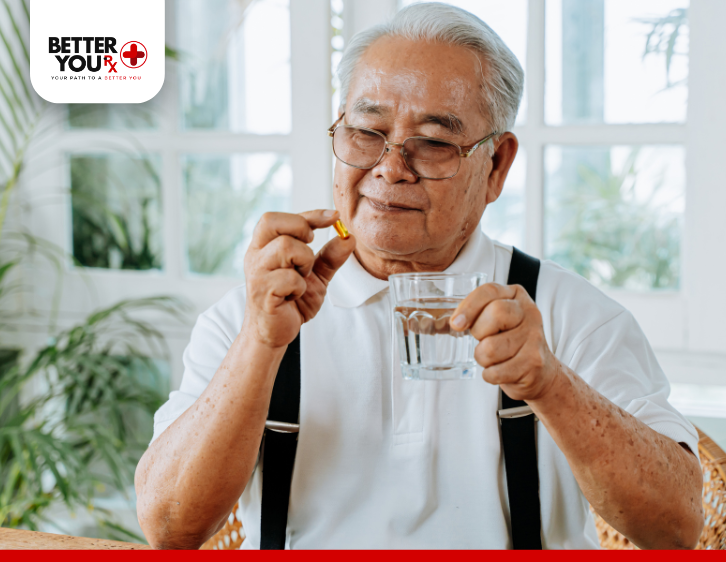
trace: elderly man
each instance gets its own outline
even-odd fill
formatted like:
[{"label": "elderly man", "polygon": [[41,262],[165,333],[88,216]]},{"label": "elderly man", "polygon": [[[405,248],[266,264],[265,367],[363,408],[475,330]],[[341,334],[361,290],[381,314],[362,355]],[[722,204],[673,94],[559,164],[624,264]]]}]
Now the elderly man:
[{"label": "elderly man", "polygon": [[[260,547],[262,479],[279,468],[261,447],[273,386],[289,345],[299,345],[300,388],[281,389],[300,396],[299,431],[289,496],[283,495],[282,542],[288,548],[512,548],[510,517],[511,493],[528,482],[506,482],[500,432],[500,387],[511,399],[524,400],[536,416],[536,487],[525,503],[540,507],[534,518],[535,542],[546,548],[597,548],[597,538],[588,505],[641,548],[692,548],[702,531],[701,480],[695,429],[667,403],[668,384],[645,338],[631,314],[582,279],[550,262],[541,263],[535,302],[520,285],[506,285],[514,249],[486,238],[478,228],[483,211],[499,197],[519,144],[511,132],[522,93],[523,72],[514,55],[485,23],[465,11],[439,4],[418,4],[403,10],[390,23],[356,35],[341,63],[344,105],[332,132],[337,161],[334,184],[335,211],[313,211],[300,214],[268,213],[259,221],[245,262],[246,282],[200,316],[185,354],[185,374],[180,388],[156,414],[154,440],[136,470],[139,521],[151,544],[163,548],[196,548],[220,528],[239,498],[248,548]],[[470,331],[479,342],[475,353],[483,378],[461,382],[404,381],[394,356],[388,275],[413,271],[485,272],[493,282],[476,289],[461,303],[451,321],[452,329]],[[350,239],[333,237],[316,256],[309,247],[315,230],[331,226],[339,217],[351,229]],[[432,164],[425,151],[443,154]]]}]

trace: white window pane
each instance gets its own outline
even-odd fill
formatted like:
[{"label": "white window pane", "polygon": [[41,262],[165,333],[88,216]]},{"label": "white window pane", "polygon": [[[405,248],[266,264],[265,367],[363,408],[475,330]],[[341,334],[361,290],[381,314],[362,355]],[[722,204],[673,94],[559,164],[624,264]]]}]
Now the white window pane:
[{"label": "white window pane", "polygon": [[260,134],[287,134],[291,128],[290,38],[290,21],[288,0],[256,0],[244,12],[241,8],[249,3],[235,0],[177,0],[177,29],[180,54],[180,99],[182,126],[188,129],[207,129]]},{"label": "white window pane", "polygon": [[337,72],[345,47],[344,30],[345,22],[343,18],[344,14],[344,0],[331,0],[331,76],[332,84],[331,123],[337,119],[338,111],[341,102],[340,97],[340,80]]},{"label": "white window pane", "polygon": [[[528,5],[527,0],[509,0],[505,2],[498,0],[444,0],[445,3],[467,10],[481,19],[497,33],[512,51],[519,61],[523,68],[526,68]],[[527,107],[526,85],[525,91],[515,125],[523,125],[526,119]],[[414,0],[401,0],[401,8],[418,2]]]},{"label": "white window pane", "polygon": [[678,290],[680,282],[682,224],[685,199],[685,150],[679,146],[646,146],[576,147],[550,146],[545,151],[546,176],[545,181],[545,256],[582,275],[598,286],[641,291],[660,289]]},{"label": "white window pane", "polygon": [[688,62],[688,0],[546,0],[546,120],[548,124],[639,123],[682,122],[686,119]]},{"label": "white window pane", "polygon": [[242,277],[244,273],[244,257],[250,242],[254,227],[264,212],[289,212],[291,205],[291,191],[292,177],[288,156],[269,152],[250,154],[218,155],[188,155],[182,158],[182,170],[186,197],[185,212],[185,226],[188,272],[195,273]]},{"label": "white window pane", "polygon": [[160,160],[156,155],[132,156],[121,154],[97,154],[83,155],[75,154],[70,157],[72,216],[73,255],[81,265],[89,267],[138,270],[158,269],[162,267],[161,209],[160,182],[159,178]]},{"label": "white window pane", "polygon": [[143,130],[154,129],[158,128],[158,110],[153,99],[151,101],[141,104],[68,104],[67,108],[68,112],[67,121],[68,127],[72,129]]},{"label": "white window pane", "polygon": [[525,225],[524,221],[525,205],[526,155],[521,148],[511,168],[500,197],[485,210],[481,223],[481,228],[486,235],[493,239],[523,249],[525,236]]}]

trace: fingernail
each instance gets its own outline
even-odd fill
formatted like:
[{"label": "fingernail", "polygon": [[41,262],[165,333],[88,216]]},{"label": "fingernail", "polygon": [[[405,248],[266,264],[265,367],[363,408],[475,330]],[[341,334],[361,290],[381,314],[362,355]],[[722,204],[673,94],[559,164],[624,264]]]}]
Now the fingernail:
[{"label": "fingernail", "polygon": [[451,323],[453,327],[459,329],[463,328],[466,324],[467,320],[465,316],[466,315],[460,314],[453,319]]},{"label": "fingernail", "polygon": [[327,217],[328,218],[333,217],[336,213],[338,211],[334,210],[326,210],[325,212],[324,210],[323,216]]}]

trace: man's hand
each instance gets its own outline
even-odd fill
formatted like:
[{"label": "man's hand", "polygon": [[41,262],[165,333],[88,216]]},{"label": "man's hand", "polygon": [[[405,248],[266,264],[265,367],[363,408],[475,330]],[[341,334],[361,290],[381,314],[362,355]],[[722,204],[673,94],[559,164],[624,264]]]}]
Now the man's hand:
[{"label": "man's hand", "polygon": [[451,327],[458,332],[468,329],[479,342],[475,351],[475,359],[484,369],[482,378],[489,383],[502,386],[507,395],[516,400],[535,400],[542,397],[551,386],[561,369],[560,364],[550,350],[545,339],[541,314],[524,288],[518,285],[504,286],[493,283],[488,283],[476,289],[461,302],[452,316]]},{"label": "man's hand", "polygon": [[356,244],[353,236],[345,240],[336,237],[328,242],[316,256],[308,245],[314,238],[313,230],[331,226],[340,217],[337,211],[316,210],[299,214],[277,213],[265,213],[255,229],[253,239],[245,258],[245,269],[247,300],[243,331],[258,342],[274,348],[285,347],[296,337],[302,324],[312,319],[321,308],[329,282],[354,250]]}]

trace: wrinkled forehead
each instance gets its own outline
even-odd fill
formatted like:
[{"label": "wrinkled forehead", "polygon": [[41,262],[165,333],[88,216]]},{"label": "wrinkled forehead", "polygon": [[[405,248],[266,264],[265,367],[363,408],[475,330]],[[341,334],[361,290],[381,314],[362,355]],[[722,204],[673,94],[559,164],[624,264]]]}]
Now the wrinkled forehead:
[{"label": "wrinkled forehead", "polygon": [[482,71],[480,60],[471,50],[462,47],[421,41],[414,41],[397,37],[384,37],[373,43],[365,52],[357,64],[349,89],[346,104],[346,114],[360,113],[395,119],[421,115],[443,116],[463,131],[469,128],[483,129],[487,121],[480,107]]}]

